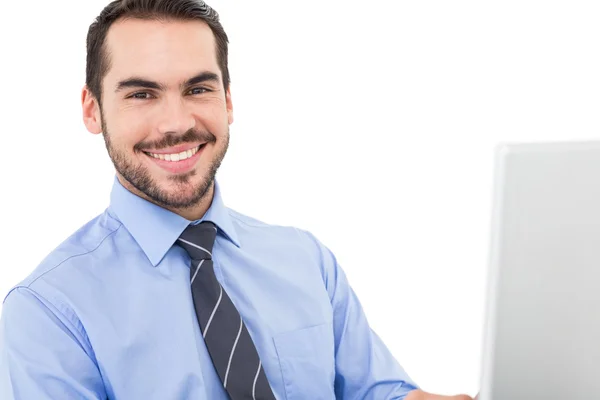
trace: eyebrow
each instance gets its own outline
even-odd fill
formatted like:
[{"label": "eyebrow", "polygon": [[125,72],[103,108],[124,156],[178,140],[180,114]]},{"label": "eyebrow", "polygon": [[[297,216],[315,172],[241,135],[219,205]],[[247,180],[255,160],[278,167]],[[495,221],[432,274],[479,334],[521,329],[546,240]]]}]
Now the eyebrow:
[{"label": "eyebrow", "polygon": [[[127,88],[142,88],[153,89],[161,91],[165,91],[166,86],[160,83],[139,77],[132,77],[118,82],[115,93]],[[182,86],[183,87],[191,86],[199,83],[208,82],[219,83],[220,81],[219,76],[212,72],[205,71],[187,80]]]}]

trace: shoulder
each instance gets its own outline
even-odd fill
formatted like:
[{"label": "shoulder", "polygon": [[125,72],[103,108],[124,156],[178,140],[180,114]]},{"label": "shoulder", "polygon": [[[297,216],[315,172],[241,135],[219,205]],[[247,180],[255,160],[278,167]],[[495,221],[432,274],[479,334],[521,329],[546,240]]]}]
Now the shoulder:
[{"label": "shoulder", "polygon": [[[279,250],[292,255],[297,258],[303,258],[312,265],[318,265],[324,278],[330,273],[337,263],[333,252],[314,234],[310,230],[296,226],[278,225],[265,222],[228,208],[228,211],[235,226],[236,230],[244,244],[248,242],[257,242],[263,245],[267,244],[274,251]],[[252,238],[252,240],[244,240],[248,238]]]},{"label": "shoulder", "polygon": [[98,255],[106,252],[106,247],[115,246],[115,236],[120,232],[121,223],[109,215],[107,211],[105,211],[83,225],[61,243],[42,259],[25,278],[13,287],[8,293],[5,299],[17,288],[27,288],[41,293],[46,289],[73,281],[77,274],[81,273],[99,260]]},{"label": "shoulder", "polygon": [[309,231],[295,226],[274,224],[265,222],[256,218],[243,214],[235,210],[228,208],[229,214],[238,234],[242,236],[242,240],[249,237],[256,238],[263,240],[268,240],[273,244],[293,246],[306,251],[314,251],[318,250],[315,246],[317,243],[316,239]]}]

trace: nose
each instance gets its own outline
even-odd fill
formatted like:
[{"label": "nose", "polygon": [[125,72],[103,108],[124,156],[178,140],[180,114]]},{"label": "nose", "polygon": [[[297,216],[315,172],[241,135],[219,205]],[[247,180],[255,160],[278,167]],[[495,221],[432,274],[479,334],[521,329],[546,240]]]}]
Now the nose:
[{"label": "nose", "polygon": [[190,108],[180,99],[165,99],[163,105],[159,111],[159,117],[158,130],[161,135],[168,134],[182,135],[195,126],[195,118]]}]

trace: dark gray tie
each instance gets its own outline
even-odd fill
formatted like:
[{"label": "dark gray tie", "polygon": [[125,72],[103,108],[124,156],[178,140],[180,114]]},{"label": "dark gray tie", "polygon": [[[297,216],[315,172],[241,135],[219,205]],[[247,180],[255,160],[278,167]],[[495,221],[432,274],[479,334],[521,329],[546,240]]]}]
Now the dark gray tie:
[{"label": "dark gray tie", "polygon": [[190,272],[192,297],[199,325],[214,366],[227,392],[232,400],[275,400],[254,344],[240,315],[235,306],[215,276],[212,258],[212,250],[217,232],[216,226],[211,222],[205,221],[196,225],[189,225],[178,239],[177,243],[187,251],[191,258],[191,267]]}]

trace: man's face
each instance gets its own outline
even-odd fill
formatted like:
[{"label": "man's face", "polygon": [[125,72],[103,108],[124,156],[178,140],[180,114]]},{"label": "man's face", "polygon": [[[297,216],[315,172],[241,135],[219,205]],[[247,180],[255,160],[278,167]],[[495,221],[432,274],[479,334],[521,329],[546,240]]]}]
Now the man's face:
[{"label": "man's face", "polygon": [[200,21],[172,21],[164,22],[130,19],[118,21],[111,26],[106,39],[106,47],[110,60],[110,68],[102,83],[102,102],[101,106],[102,126],[107,149],[121,180],[163,207],[185,209],[196,205],[211,188],[217,170],[227,150],[229,139],[229,125],[233,121],[230,93],[224,91],[221,73],[217,63],[214,36],[208,25]]}]

